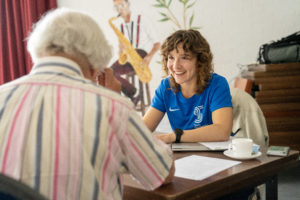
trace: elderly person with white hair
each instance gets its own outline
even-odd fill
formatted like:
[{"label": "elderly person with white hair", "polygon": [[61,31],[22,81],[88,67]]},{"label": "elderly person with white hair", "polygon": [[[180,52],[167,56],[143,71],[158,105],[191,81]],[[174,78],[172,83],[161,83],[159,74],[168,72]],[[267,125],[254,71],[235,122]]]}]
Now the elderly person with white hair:
[{"label": "elderly person with white hair", "polygon": [[[111,57],[111,48],[98,25],[92,18],[85,14],[77,11],[60,8],[46,14],[35,26],[28,40],[28,49],[34,62],[31,72],[27,75],[0,87],[0,161],[1,173],[7,175],[28,185],[50,199],[122,199],[120,180],[120,173],[131,173],[147,189],[152,189],[170,181],[174,173],[174,166],[170,148],[155,138],[144,124],[140,116],[135,112],[133,104],[127,99],[116,92],[120,92],[120,84],[113,76],[112,70],[105,68]],[[96,85],[95,80],[99,72],[102,85]]]}]

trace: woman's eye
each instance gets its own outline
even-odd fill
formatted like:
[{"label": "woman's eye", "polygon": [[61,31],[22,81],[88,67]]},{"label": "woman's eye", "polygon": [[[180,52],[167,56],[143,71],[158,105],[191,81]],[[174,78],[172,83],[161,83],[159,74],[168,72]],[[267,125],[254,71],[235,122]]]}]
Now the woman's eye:
[{"label": "woman's eye", "polygon": [[188,56],[183,56],[182,59],[187,60],[191,60],[192,58],[193,57],[186,55]]}]

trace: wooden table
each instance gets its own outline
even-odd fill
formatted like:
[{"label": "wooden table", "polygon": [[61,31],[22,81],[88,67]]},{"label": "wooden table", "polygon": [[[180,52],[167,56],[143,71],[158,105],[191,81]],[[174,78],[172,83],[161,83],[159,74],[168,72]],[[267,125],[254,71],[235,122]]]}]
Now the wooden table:
[{"label": "wooden table", "polygon": [[[274,200],[278,199],[277,178],[278,173],[283,169],[296,165],[299,158],[299,152],[292,149],[287,157],[271,156],[266,155],[266,149],[262,149],[262,155],[258,158],[250,160],[246,160],[241,163],[201,181],[198,181],[174,177],[172,183],[165,185],[153,191],[146,191],[128,175],[124,177],[123,199],[128,200],[168,200],[183,199],[187,200],[206,199],[204,200],[214,199],[240,190],[257,186],[266,182],[266,200],[270,199]],[[174,155],[176,159],[191,155],[196,155],[227,159],[232,159],[227,157],[221,152],[176,152]]]}]

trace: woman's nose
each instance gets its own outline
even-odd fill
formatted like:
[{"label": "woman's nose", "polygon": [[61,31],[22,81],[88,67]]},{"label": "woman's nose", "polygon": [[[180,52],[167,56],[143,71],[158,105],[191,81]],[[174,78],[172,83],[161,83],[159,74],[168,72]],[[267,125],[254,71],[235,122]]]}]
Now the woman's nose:
[{"label": "woman's nose", "polygon": [[178,59],[174,59],[173,67],[176,68],[180,68],[180,60]]}]

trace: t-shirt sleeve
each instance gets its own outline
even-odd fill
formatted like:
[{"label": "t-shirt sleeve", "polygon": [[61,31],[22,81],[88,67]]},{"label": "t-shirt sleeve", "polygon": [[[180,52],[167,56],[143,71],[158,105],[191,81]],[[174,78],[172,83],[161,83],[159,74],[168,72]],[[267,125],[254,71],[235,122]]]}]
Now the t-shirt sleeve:
[{"label": "t-shirt sleeve", "polygon": [[153,97],[152,101],[151,106],[162,112],[166,112],[165,103],[165,95],[166,89],[168,86],[168,79],[163,79],[158,87],[155,91],[154,97]]},{"label": "t-shirt sleeve", "polygon": [[128,123],[127,132],[120,141],[122,148],[124,156],[124,162],[128,170],[145,188],[145,189],[152,190],[160,186],[164,181],[169,174],[170,169],[173,161],[172,156],[172,152],[169,146],[155,138],[143,122],[140,116],[133,110],[130,114]]},{"label": "t-shirt sleeve", "polygon": [[212,92],[212,96],[210,104],[211,105],[210,108],[211,112],[224,107],[232,107],[231,96],[229,86],[227,81],[224,77],[220,76],[219,76],[210,84],[213,84],[213,88],[211,92]]}]

